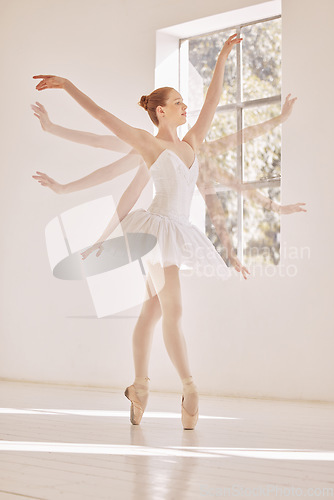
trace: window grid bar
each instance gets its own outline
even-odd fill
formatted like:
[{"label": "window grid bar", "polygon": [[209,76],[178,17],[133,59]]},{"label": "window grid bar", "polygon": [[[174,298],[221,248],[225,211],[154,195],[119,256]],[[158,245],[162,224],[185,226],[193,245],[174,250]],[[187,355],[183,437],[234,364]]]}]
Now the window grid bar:
[{"label": "window grid bar", "polygon": [[[237,105],[236,109],[237,115],[237,132],[243,129],[243,118],[241,105],[243,97],[242,86],[242,59],[241,44],[236,45],[237,65],[236,71],[237,81],[237,96],[236,94]],[[243,261],[243,209],[242,211],[243,203],[243,195],[241,190],[237,194],[238,206],[237,229],[237,256],[242,263]],[[236,177],[242,184],[243,178],[243,142],[237,146],[237,154]],[[241,32],[240,27],[237,30],[237,36],[240,37]]]},{"label": "window grid bar", "polygon": [[[243,101],[239,103],[237,102],[224,105],[220,105],[216,107],[216,112],[234,110],[239,108],[243,109],[255,107],[265,106],[269,104],[278,103],[276,102],[281,102],[281,95],[280,94],[268,97],[249,101]],[[200,113],[200,109],[196,109],[198,110],[193,110],[188,113],[191,116],[195,116]]]},{"label": "window grid bar", "polygon": [[228,27],[229,28],[220,29],[208,32],[202,33],[200,35],[196,35],[180,39],[181,41],[188,40],[193,40],[195,39],[222,33],[224,32],[233,30],[236,31],[245,27],[277,19],[281,18],[281,14],[274,16],[253,21],[245,23],[243,23]]},{"label": "window grid bar", "polygon": [[[280,187],[282,182],[278,179],[272,179],[274,180],[267,179],[269,180],[261,181],[251,181],[243,184],[243,190],[249,190],[265,188]],[[215,191],[218,192],[230,191],[231,187],[218,185],[216,186],[215,187]],[[270,182],[270,187],[269,185]]]}]

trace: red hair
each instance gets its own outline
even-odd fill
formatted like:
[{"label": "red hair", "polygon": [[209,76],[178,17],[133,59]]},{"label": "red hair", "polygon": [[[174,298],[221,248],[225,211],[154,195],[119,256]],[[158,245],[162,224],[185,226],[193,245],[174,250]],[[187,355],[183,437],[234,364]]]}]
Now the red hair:
[{"label": "red hair", "polygon": [[147,110],[150,118],[153,123],[157,126],[159,126],[159,123],[156,111],[157,106],[166,106],[167,101],[170,93],[174,89],[171,87],[163,87],[155,90],[148,95],[143,95],[138,103],[142,107]]}]

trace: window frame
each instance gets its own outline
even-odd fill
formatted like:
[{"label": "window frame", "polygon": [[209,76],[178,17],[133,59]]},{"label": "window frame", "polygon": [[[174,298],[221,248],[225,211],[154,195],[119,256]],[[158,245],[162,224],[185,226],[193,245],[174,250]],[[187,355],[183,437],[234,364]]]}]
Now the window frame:
[{"label": "window frame", "polygon": [[[241,263],[244,264],[244,260],[243,251],[244,247],[243,200],[244,202],[243,190],[259,189],[266,188],[281,187],[281,175],[271,179],[248,181],[244,181],[244,144],[242,143],[236,147],[236,177],[244,188],[241,191],[236,193],[238,202],[237,211],[237,256]],[[254,107],[266,106],[272,104],[281,103],[281,94],[245,101],[242,100],[242,90],[243,86],[242,75],[242,44],[237,44],[235,48],[237,57],[236,78],[237,85],[236,94],[236,102],[224,105],[217,106],[215,114],[217,113],[231,110],[236,112],[237,132],[243,129],[243,116],[244,110]],[[187,42],[192,39],[196,39],[215,34],[233,31],[240,37],[242,28],[252,25],[283,18],[281,14],[276,15],[230,26],[222,29],[209,32],[205,32],[192,36],[179,39],[179,89],[186,98],[188,94],[188,65],[184,71],[182,65],[185,60],[189,63]],[[216,193],[222,191],[229,191],[230,189],[218,184],[215,188]],[[191,116],[198,116],[200,109],[192,110],[187,109],[187,113]],[[280,232],[276,233],[279,239]]]}]

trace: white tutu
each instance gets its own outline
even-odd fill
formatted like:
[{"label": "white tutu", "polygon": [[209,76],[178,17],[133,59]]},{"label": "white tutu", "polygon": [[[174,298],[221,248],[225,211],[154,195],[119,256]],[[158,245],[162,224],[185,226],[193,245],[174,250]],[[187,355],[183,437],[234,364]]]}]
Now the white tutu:
[{"label": "white tutu", "polygon": [[231,277],[231,271],[206,235],[195,226],[189,222],[190,207],[198,175],[198,160],[196,156],[191,168],[187,167],[177,154],[166,148],[149,169],[156,189],[156,194],[148,210],[140,209],[129,212],[121,222],[123,233],[146,233],[156,237],[157,243],[153,250],[143,257],[143,261],[152,264],[159,263],[163,268],[175,264],[181,269],[187,269],[199,276],[213,276],[225,279]]}]

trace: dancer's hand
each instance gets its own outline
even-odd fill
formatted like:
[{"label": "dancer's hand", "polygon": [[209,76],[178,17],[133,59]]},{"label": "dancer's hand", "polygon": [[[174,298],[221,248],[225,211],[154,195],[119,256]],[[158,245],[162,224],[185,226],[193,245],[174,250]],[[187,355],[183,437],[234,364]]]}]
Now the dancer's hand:
[{"label": "dancer's hand", "polygon": [[279,209],[279,213],[282,214],[291,214],[293,213],[302,211],[306,212],[308,211],[300,206],[301,205],[306,205],[306,203],[295,203],[297,204],[284,205],[280,206]]},{"label": "dancer's hand", "polygon": [[294,104],[297,99],[297,97],[290,99],[291,93],[286,97],[286,99],[282,108],[281,117],[285,120],[289,117],[293,109]]},{"label": "dancer's hand", "polygon": [[43,105],[36,101],[36,105],[31,105],[32,110],[33,109],[35,117],[39,118],[41,126],[44,131],[50,131],[53,124],[50,120],[47,112]]},{"label": "dancer's hand", "polygon": [[67,81],[67,79],[53,75],[36,75],[32,77],[35,79],[42,79],[42,81],[37,84],[36,89],[38,90],[42,90],[50,88],[64,88],[65,84]]},{"label": "dancer's hand", "polygon": [[51,190],[58,194],[63,194],[65,186],[59,183],[52,178],[47,175],[47,174],[37,171],[35,172],[39,175],[35,175],[31,176],[35,179],[43,186],[49,187]]},{"label": "dancer's hand", "polygon": [[246,279],[247,281],[247,278],[246,273],[250,274],[250,273],[246,267],[242,265],[238,258],[235,256],[230,256],[229,259],[230,262],[237,272],[241,272],[245,280]]},{"label": "dancer's hand", "polygon": [[104,249],[103,247],[103,243],[99,242],[101,243],[96,243],[89,248],[85,250],[85,251],[81,253],[82,257],[82,260],[86,259],[90,253],[91,253],[98,249],[98,253],[97,251],[96,256],[97,257],[101,254]]},{"label": "dancer's hand", "polygon": [[241,42],[244,39],[242,38],[235,38],[238,36],[237,33],[235,33],[229,37],[225,43],[221,52],[220,55],[226,58],[227,58],[234,46]]}]

